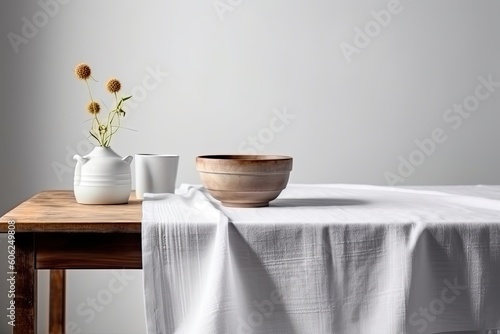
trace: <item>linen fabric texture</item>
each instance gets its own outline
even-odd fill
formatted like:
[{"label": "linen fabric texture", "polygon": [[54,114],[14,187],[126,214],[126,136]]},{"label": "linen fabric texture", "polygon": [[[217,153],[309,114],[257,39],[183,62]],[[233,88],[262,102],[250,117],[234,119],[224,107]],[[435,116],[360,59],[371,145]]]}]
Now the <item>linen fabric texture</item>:
[{"label": "linen fabric texture", "polygon": [[380,186],[329,184],[291,184],[266,208],[224,208],[200,186],[184,184],[176,190],[176,194],[147,194],[143,203],[142,237],[145,302],[148,333],[161,334],[271,333],[275,334],[314,333],[354,333],[373,334],[430,333],[464,330],[481,330],[500,327],[500,186],[483,186],[384,187]]}]

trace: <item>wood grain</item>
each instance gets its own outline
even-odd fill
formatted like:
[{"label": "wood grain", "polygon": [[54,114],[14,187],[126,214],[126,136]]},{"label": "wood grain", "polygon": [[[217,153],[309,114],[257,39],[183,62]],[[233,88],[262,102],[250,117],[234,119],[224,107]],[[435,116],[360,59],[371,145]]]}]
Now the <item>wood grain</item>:
[{"label": "wood grain", "polygon": [[141,234],[137,233],[38,233],[35,238],[36,252],[36,269],[142,269]]},{"label": "wood grain", "polygon": [[65,330],[65,299],[66,279],[66,275],[65,270],[50,270],[50,281],[49,320],[49,334],[64,334]]},{"label": "wood grain", "polygon": [[65,278],[64,269],[117,269],[121,268],[142,269],[141,240],[142,203],[132,192],[128,204],[116,205],[81,205],[76,202],[72,191],[43,191],[24,202],[0,218],[0,233],[8,232],[8,221],[15,220],[16,256],[16,324],[13,334],[36,334],[36,325],[37,269],[61,269],[51,272],[51,293],[49,323],[50,333],[64,333]]},{"label": "wood grain", "polygon": [[15,334],[36,334],[36,322],[37,318],[36,314],[37,286],[37,273],[34,264],[34,235],[31,233],[16,234],[16,263],[15,267],[17,272],[16,279],[16,292],[15,296],[16,314],[16,322],[12,332]]},{"label": "wood grain", "polygon": [[142,201],[135,198],[135,193],[131,193],[129,204],[113,205],[83,205],[76,202],[72,191],[64,190],[54,191],[44,191],[37,194],[9,212],[0,219],[0,232],[7,232],[8,220],[16,220],[16,232],[96,232],[111,233],[129,232],[136,233],[141,231],[142,209]]}]

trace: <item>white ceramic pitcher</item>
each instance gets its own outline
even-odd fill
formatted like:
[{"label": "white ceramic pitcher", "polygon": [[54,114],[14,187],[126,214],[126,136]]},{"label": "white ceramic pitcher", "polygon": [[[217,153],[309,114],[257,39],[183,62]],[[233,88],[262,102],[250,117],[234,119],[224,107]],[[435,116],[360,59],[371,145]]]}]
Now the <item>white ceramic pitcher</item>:
[{"label": "white ceramic pitcher", "polygon": [[131,192],[131,171],[130,164],[133,158],[132,156],[121,157],[109,147],[96,147],[88,155],[84,156],[75,155],[73,159],[77,161],[74,177],[74,193],[77,202],[81,204],[120,204],[127,203]]}]

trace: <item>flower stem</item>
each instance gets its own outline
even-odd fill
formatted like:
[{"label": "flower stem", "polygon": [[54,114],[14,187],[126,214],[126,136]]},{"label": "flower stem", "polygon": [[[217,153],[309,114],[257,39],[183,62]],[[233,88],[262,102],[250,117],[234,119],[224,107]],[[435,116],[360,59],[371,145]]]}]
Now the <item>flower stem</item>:
[{"label": "flower stem", "polygon": [[[94,119],[92,127],[96,126],[95,125],[94,122],[97,124],[96,129],[97,127],[97,131],[93,131],[97,134],[98,134],[98,142],[101,146],[103,145],[102,138],[102,137],[99,130],[100,122],[98,118],[97,113],[94,113]],[[85,81],[88,91],[92,104],[94,101],[90,88],[87,78]]]}]

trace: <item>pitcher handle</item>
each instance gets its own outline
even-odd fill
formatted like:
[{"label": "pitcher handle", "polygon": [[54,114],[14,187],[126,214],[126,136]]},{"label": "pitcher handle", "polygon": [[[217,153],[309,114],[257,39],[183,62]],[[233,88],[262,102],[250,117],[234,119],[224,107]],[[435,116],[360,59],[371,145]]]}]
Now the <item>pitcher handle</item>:
[{"label": "pitcher handle", "polygon": [[81,164],[82,165],[84,165],[88,160],[88,158],[85,158],[77,154],[76,153],[73,157],[73,160],[75,160]]}]

